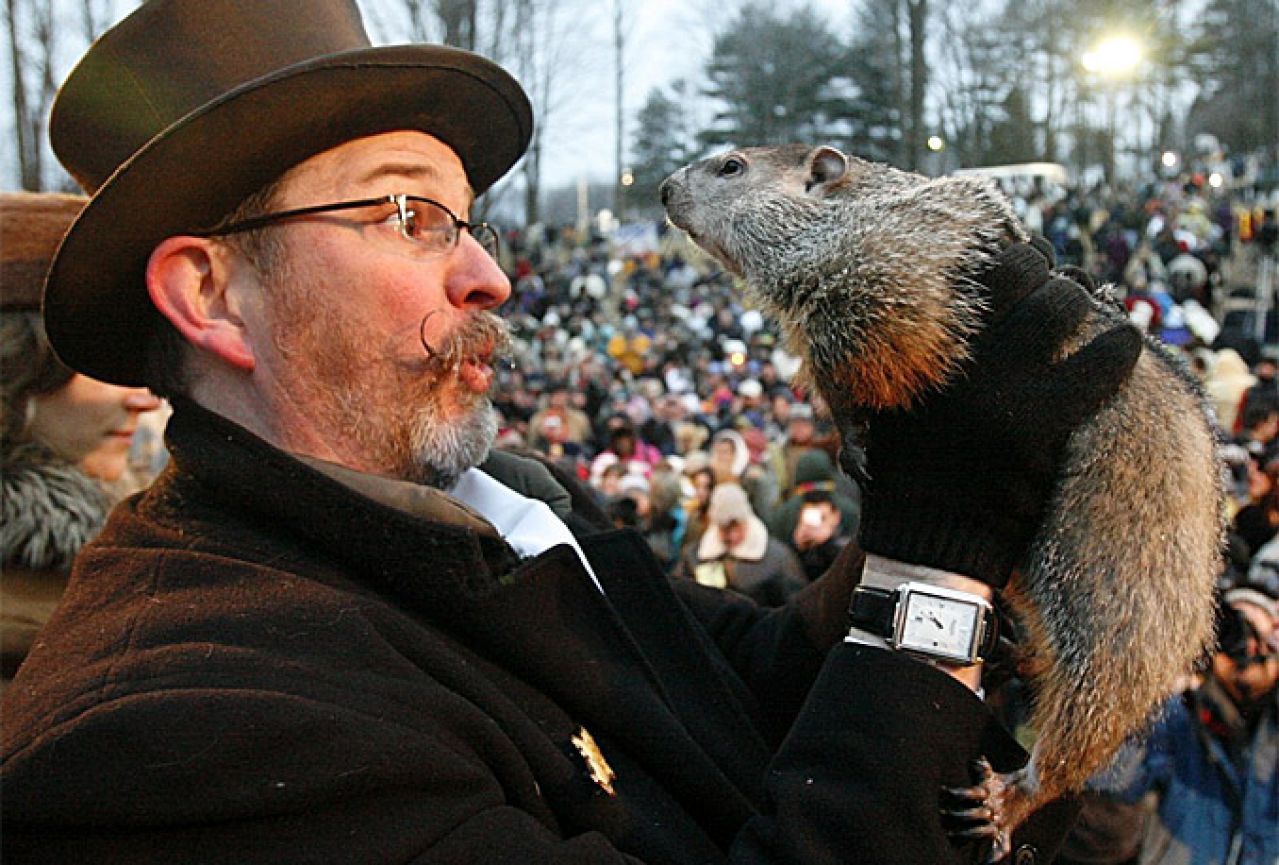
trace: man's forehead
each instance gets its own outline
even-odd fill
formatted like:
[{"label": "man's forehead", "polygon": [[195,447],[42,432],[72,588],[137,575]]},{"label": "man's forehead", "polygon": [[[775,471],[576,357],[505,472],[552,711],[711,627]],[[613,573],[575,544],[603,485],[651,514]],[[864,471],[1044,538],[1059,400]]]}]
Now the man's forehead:
[{"label": "man's forehead", "polygon": [[411,130],[400,130],[352,140],[315,155],[300,163],[286,174],[287,187],[342,194],[368,190],[390,180],[412,181],[417,186],[393,191],[415,192],[425,187],[438,194],[463,196],[468,207],[474,197],[461,159],[449,145],[427,133]]}]

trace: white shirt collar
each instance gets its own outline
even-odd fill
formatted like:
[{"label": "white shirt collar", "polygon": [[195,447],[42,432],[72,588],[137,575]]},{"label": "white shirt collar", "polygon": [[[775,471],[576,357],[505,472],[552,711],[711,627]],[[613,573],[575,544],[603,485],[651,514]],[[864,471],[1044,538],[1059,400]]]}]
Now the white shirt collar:
[{"label": "white shirt collar", "polygon": [[559,544],[568,544],[573,548],[586,571],[602,593],[602,587],[577,541],[567,527],[544,502],[524,496],[476,468],[471,468],[465,472],[454,487],[448,491],[451,496],[475,510],[496,527],[508,544],[524,557],[535,556]]}]

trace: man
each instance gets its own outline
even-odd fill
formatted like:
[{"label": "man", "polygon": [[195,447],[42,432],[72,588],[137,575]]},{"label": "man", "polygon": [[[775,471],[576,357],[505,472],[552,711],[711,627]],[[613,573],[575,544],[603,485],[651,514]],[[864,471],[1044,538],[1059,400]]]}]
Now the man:
[{"label": "man", "polygon": [[[151,0],[95,43],[61,90],[50,121],[54,150],[94,197],[63,243],[46,284],[45,311],[52,345],[75,368],[120,384],[148,382],[173,398],[169,468],[147,493],[122,505],[78,562],[67,596],[5,698],[2,770],[5,862],[790,862],[935,863],[978,859],[986,845],[946,835],[940,789],[970,784],[969,763],[980,754],[1009,770],[1025,759],[976,696],[981,658],[926,664],[863,629],[850,635],[847,608],[864,559],[856,548],[777,612],[709,588],[667,581],[637,534],[607,529],[538,463],[487,453],[495,430],[486,393],[506,334],[492,314],[510,288],[470,215],[471,202],[517,161],[532,134],[528,101],[510,76],[480,57],[438,46],[369,47],[352,0]],[[1016,837],[1018,863],[1048,854],[1061,828],[1044,820]],[[913,573],[987,596],[990,590],[931,557]],[[1023,543],[1047,490],[1025,481],[1016,543]],[[1088,378],[1092,398],[1105,399],[1132,367]],[[1010,299],[1039,286],[1048,272],[1041,268],[1012,282]]]}]

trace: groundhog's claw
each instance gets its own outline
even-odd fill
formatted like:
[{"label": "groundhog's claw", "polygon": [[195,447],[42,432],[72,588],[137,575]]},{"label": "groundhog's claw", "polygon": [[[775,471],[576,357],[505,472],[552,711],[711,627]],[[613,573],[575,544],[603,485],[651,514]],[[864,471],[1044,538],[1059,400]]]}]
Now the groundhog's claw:
[{"label": "groundhog's claw", "polygon": [[949,788],[945,791],[954,807],[943,809],[943,818],[950,836],[962,840],[988,840],[991,846],[986,859],[987,864],[1003,861],[1011,852],[1011,836],[1015,823],[1010,821],[1011,813],[1005,806],[1010,797],[1016,797],[1015,783],[1011,777],[997,774],[985,758],[974,761],[974,770],[978,783],[971,787]]}]

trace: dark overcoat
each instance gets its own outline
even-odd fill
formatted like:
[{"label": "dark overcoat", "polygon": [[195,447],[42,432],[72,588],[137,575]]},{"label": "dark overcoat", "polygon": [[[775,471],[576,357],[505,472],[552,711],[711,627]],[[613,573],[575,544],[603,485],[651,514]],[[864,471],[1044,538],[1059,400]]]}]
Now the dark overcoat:
[{"label": "dark overcoat", "polygon": [[[768,612],[737,596],[666,579],[636,533],[603,530],[580,540],[605,593],[598,591],[568,545],[521,562],[497,535],[380,504],[191,404],[181,404],[169,428],[172,464],[149,491],[122,504],[78,561],[67,596],[4,698],[2,796],[4,862],[167,863],[635,862],[940,863],[970,860],[977,851],[947,841],[938,815],[939,789],[966,782],[968,760],[983,752],[1007,768],[1023,757],[972,693],[934,668],[889,652],[842,643],[847,599],[861,567],[855,550],[784,609]],[[1018,840],[1049,849],[1060,826]]]}]

